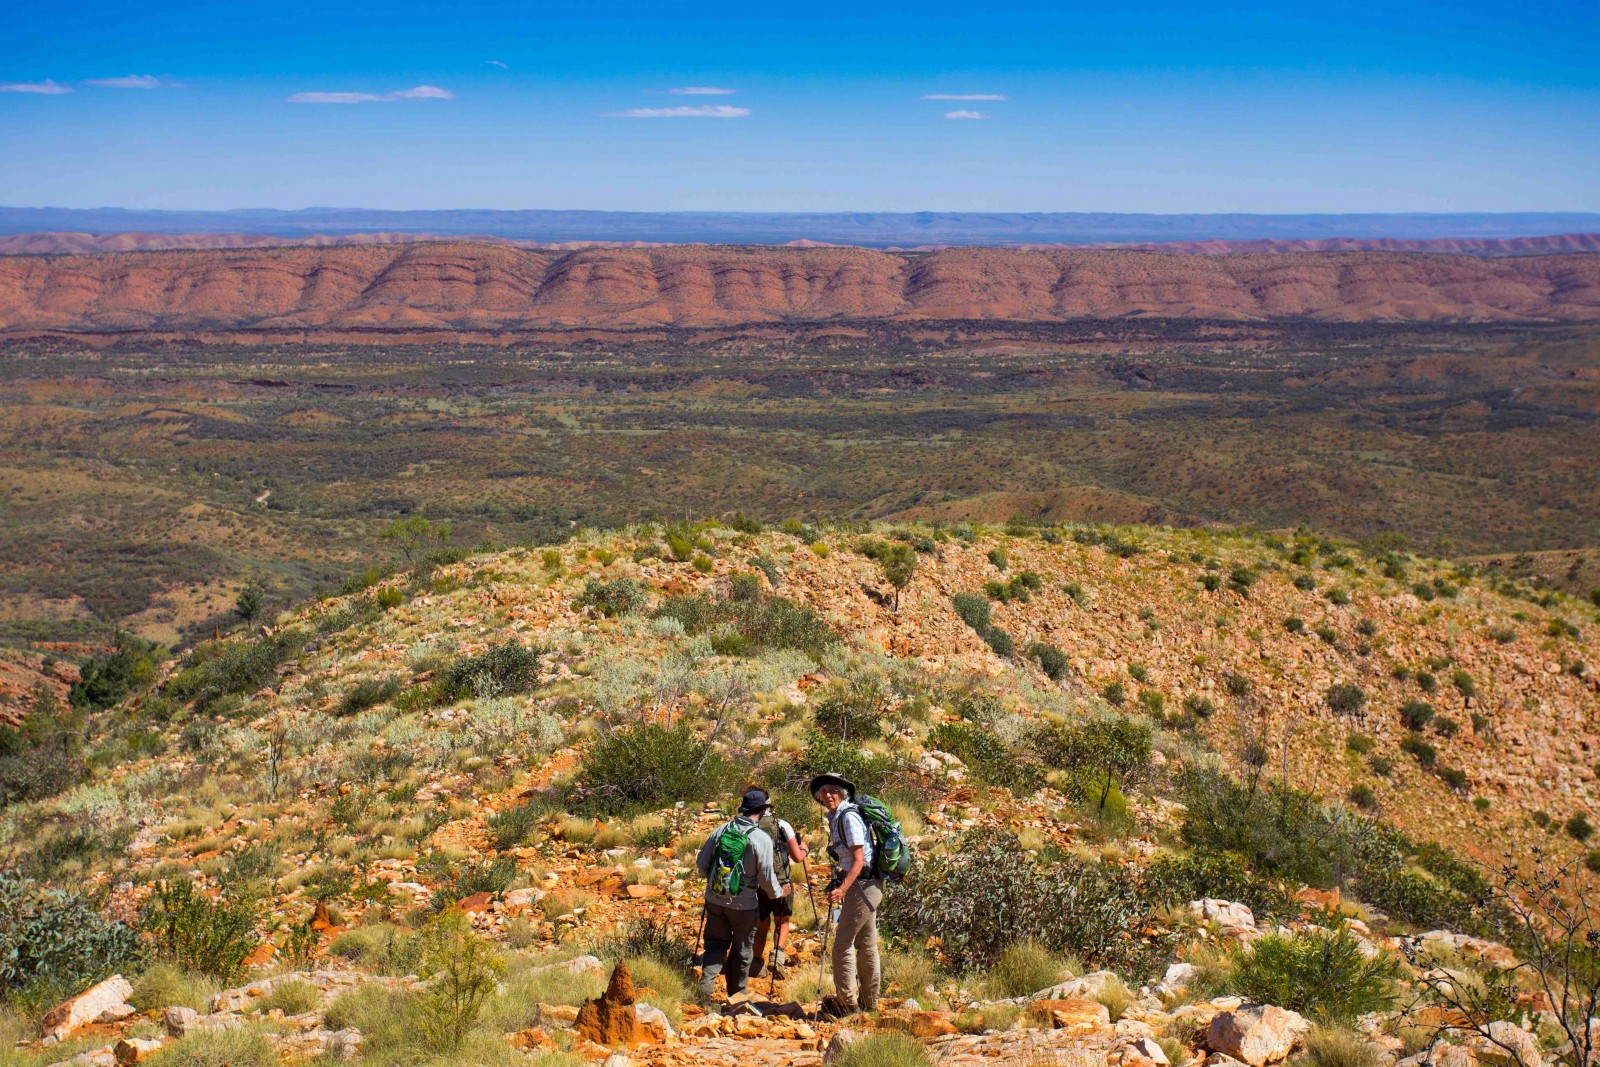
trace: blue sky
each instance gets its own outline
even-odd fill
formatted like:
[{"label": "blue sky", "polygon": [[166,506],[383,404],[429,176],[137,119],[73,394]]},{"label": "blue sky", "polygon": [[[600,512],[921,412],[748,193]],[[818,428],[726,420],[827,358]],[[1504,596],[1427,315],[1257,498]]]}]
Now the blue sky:
[{"label": "blue sky", "polygon": [[9,9],[0,64],[0,204],[197,208],[338,206],[398,208],[496,207],[667,210],[904,210],[1265,212],[1600,210],[1600,3],[1161,3],[892,3],[734,4],[363,3],[18,3]]}]

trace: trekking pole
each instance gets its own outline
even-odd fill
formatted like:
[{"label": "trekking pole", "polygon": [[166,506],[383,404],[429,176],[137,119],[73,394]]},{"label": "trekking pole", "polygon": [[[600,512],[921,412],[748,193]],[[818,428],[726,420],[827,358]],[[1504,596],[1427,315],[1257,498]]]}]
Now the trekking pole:
[{"label": "trekking pole", "polygon": [[[819,960],[819,971],[818,986],[819,1008],[825,997],[823,991],[824,987],[823,983],[828,957],[828,943],[831,930],[831,913],[830,921],[822,927],[823,933],[822,945]],[[820,925],[822,921],[820,914],[818,920]]]}]

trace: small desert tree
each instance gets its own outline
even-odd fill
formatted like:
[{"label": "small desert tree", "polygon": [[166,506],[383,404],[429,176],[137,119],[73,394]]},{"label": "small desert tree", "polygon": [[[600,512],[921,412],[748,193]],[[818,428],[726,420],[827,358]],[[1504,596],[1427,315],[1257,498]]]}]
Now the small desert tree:
[{"label": "small desert tree", "polygon": [[253,622],[261,616],[265,603],[266,591],[258,581],[251,581],[240,590],[235,603],[235,613],[242,621]]},{"label": "small desert tree", "polygon": [[429,981],[417,1022],[428,1045],[439,1052],[448,1053],[459,1049],[476,1024],[488,1000],[495,994],[503,965],[490,943],[475,931],[465,913],[453,907],[434,918],[422,932],[423,977]]},{"label": "small desert tree", "polygon": [[917,565],[916,553],[911,545],[900,542],[884,544],[879,550],[876,559],[884,578],[894,589],[894,610],[898,611],[901,592],[908,586],[914,575]]},{"label": "small desert tree", "polygon": [[395,543],[408,565],[414,565],[429,553],[448,545],[451,537],[451,527],[444,523],[434,523],[420,515],[414,515],[393,521],[378,534],[383,540]]},{"label": "small desert tree", "polygon": [[1447,1010],[1430,1013],[1435,1041],[1449,1033],[1472,1034],[1504,1051],[1513,1063],[1531,1067],[1538,1062],[1538,1047],[1526,1041],[1526,1031],[1507,1023],[1522,1011],[1518,1001],[1519,990],[1530,986],[1542,993],[1552,1007],[1545,1015],[1568,1039],[1560,1059],[1570,1067],[1591,1067],[1595,1062],[1600,1033],[1589,1022],[1600,1013],[1600,929],[1585,881],[1575,876],[1572,864],[1554,864],[1541,848],[1534,848],[1530,862],[1520,865],[1508,858],[1490,882],[1480,908],[1509,928],[1505,936],[1520,958],[1520,963],[1491,967],[1479,981],[1463,981],[1428,962],[1426,944],[1420,937],[1402,942],[1403,951],[1420,973],[1418,980],[1427,1000]]}]

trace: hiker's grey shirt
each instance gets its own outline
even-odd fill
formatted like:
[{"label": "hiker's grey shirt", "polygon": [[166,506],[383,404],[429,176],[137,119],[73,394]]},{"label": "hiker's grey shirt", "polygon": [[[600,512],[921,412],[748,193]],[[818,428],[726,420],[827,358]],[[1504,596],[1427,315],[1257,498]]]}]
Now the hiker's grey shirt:
[{"label": "hiker's grey shirt", "polygon": [[845,874],[852,868],[851,846],[862,846],[864,867],[859,878],[868,879],[873,877],[874,852],[872,839],[864,816],[853,802],[845,802],[826,816],[830,835],[829,851],[835,867]]},{"label": "hiker's grey shirt", "polygon": [[[741,815],[719,827],[707,840],[698,853],[697,868],[707,882],[704,898],[707,903],[739,910],[755,910],[758,906],[758,891],[770,898],[783,896],[783,888],[775,872],[772,839],[753,821]],[[744,857],[744,870],[740,894],[733,896],[714,892],[709,879],[715,862],[718,840],[723,831],[736,824],[751,829]]]}]

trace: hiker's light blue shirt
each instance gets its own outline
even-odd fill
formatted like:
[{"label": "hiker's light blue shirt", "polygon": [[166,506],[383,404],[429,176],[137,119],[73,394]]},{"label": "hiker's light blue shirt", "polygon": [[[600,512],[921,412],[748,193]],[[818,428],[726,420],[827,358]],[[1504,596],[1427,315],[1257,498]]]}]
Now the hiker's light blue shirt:
[{"label": "hiker's light blue shirt", "polygon": [[852,868],[851,846],[863,846],[864,866],[860,878],[866,879],[873,877],[874,852],[872,838],[864,816],[853,802],[845,802],[827,816],[830,839],[829,851],[835,867],[846,873]]}]

